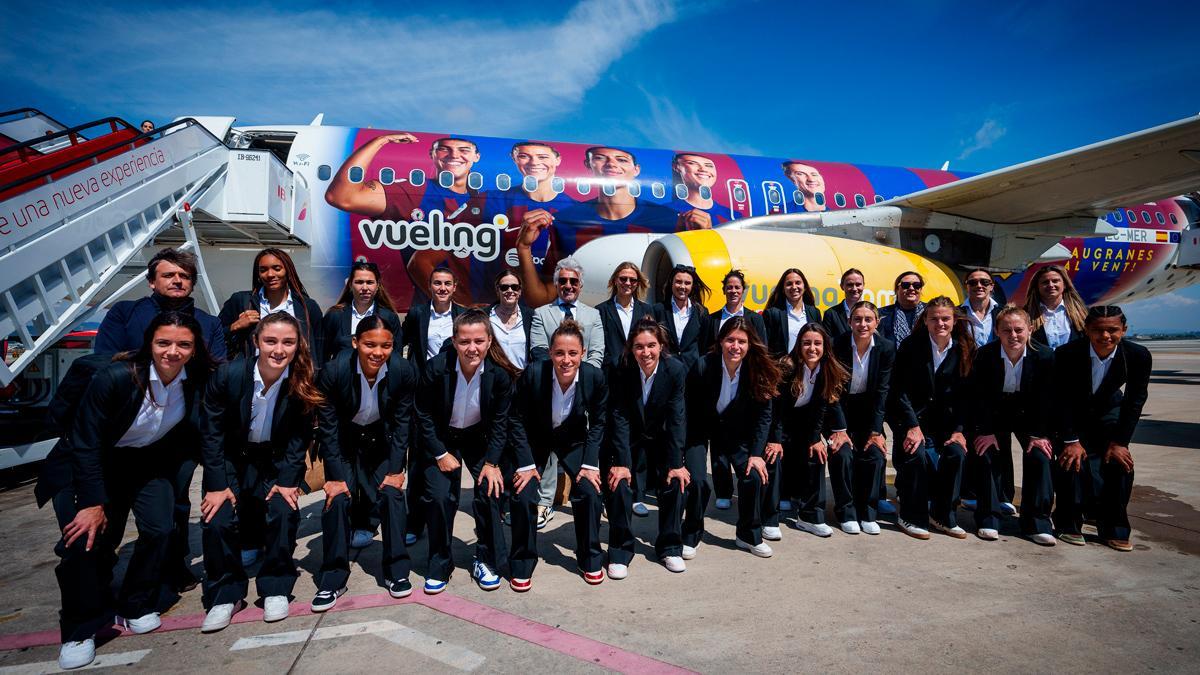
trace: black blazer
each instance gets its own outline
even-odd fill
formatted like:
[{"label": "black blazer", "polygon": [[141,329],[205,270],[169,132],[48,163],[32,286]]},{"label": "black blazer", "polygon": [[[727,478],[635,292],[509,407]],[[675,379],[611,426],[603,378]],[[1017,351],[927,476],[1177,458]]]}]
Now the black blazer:
[{"label": "black blazer", "polygon": [[668,469],[683,468],[687,425],[685,397],[688,369],[678,358],[664,355],[660,360],[649,394],[644,405],[642,400],[641,367],[635,363],[625,365],[611,372],[609,433],[613,455],[611,466],[630,467],[632,463],[631,448],[637,446],[665,454]]},{"label": "black blazer", "polygon": [[[321,330],[323,347],[323,358],[325,362],[331,361],[343,351],[353,351],[351,325],[353,311],[351,305],[340,308],[331,308],[324,316],[321,321]],[[394,335],[394,344],[400,346],[404,345],[400,317],[394,312],[386,308],[376,305],[375,312],[386,324]]]},{"label": "black blazer", "polygon": [[[240,313],[249,309],[258,310],[257,292],[248,290],[233,293],[224,304],[218,316],[223,330],[226,344],[227,358],[232,360],[242,356],[252,360],[255,356],[255,348],[252,341],[253,325],[235,332],[230,329]],[[293,298],[294,311],[310,347],[314,364],[323,364],[323,345],[324,335],[321,329],[322,312],[319,306],[311,297]]]},{"label": "black blazer", "polygon": [[[411,307],[404,319],[401,331],[404,345],[408,348],[408,360],[416,367],[419,372],[425,369],[427,360],[426,353],[431,306],[429,302],[422,302]],[[452,320],[456,318],[465,311],[464,307],[452,302],[451,312]],[[443,344],[440,353],[445,353],[451,349],[452,341],[448,338]]]},{"label": "black blazer", "polygon": [[[526,362],[528,363],[530,359],[531,330],[533,319],[533,309],[519,301],[518,306],[521,316],[523,329],[525,337],[525,352]],[[498,302],[490,304],[487,311],[490,312],[498,306]]]},{"label": "black blazer", "polygon": [[[797,372],[790,373],[780,384],[779,394],[774,401],[771,427],[769,438],[770,442],[802,445],[806,449],[813,444],[821,440],[822,427],[827,413],[840,405],[836,402],[831,403],[821,395],[828,374],[825,368],[819,372],[813,385],[814,391],[809,402],[799,407],[794,406],[798,398],[791,394],[791,387],[795,377],[803,377],[803,365],[801,364]],[[830,413],[836,418],[838,413]]]},{"label": "black blazer", "polygon": [[[771,354],[777,357],[787,354],[788,332],[788,316],[786,307],[773,306],[765,309],[762,316],[766,332],[766,343]],[[805,304],[805,315],[808,322],[821,323],[821,311],[814,306]]]},{"label": "black blazer", "polygon": [[[344,352],[322,369],[317,384],[326,397],[326,402],[318,408],[318,433],[327,480],[344,481],[352,471],[345,455],[350,448],[343,449],[344,442],[358,425],[351,420],[358,412],[361,402],[361,389],[358,354],[353,351]],[[387,363],[387,372],[382,381],[376,383],[376,393],[382,426],[388,450],[387,474],[397,474],[405,470],[413,423],[413,402],[418,382],[416,370],[394,349]]]},{"label": "black blazer", "polygon": [[845,309],[844,301],[831,307],[823,313],[822,324],[835,340],[841,336],[851,332],[851,327]]},{"label": "black blazer", "polygon": [[[79,509],[107,503],[104,475],[106,461],[120,440],[134,423],[145,396],[137,382],[148,382],[150,365],[144,363],[136,367],[136,381],[134,371],[127,362],[116,362],[97,370],[85,392],[74,417],[69,444],[59,452],[69,452],[70,460],[69,467],[57,460],[53,461],[42,496],[49,498],[59,489],[73,483]],[[183,385],[186,415],[159,443],[176,451],[178,459],[193,454],[196,443],[194,414],[198,389],[204,385],[204,378],[190,371]],[[172,459],[163,457],[165,463]]]},{"label": "black blazer", "polygon": [[[1142,345],[1123,339],[1118,344],[1114,358],[1108,372],[1095,393],[1091,393],[1091,367],[1090,342],[1086,337],[1068,343],[1055,350],[1054,360],[1055,392],[1060,403],[1057,408],[1059,433],[1064,442],[1103,433],[1112,442],[1125,446],[1130,444],[1148,394],[1148,387],[1152,366],[1151,352]],[[1103,453],[1107,448],[1087,449],[1092,453]]]},{"label": "black blazer", "polygon": [[721,354],[711,353],[703,356],[692,365],[688,377],[687,393],[688,445],[692,446],[710,442],[714,451],[733,455],[741,458],[762,456],[769,434],[772,416],[771,401],[758,401],[753,396],[749,384],[740,382],[735,398],[722,413],[717,414],[716,407],[721,388],[723,363]]},{"label": "black blazer", "polygon": [[[882,434],[896,356],[896,348],[893,342],[876,334],[867,367],[866,391],[856,396],[866,396],[871,403],[872,417],[870,431]],[[847,333],[834,340],[834,354],[852,376],[856,349],[852,333]],[[834,428],[847,428],[847,422],[844,415],[844,406],[840,404],[832,410],[834,414],[832,424]],[[843,398],[849,397],[850,381],[846,385],[846,393]]]},{"label": "black blazer", "polygon": [[890,425],[897,434],[905,433],[909,429],[920,426],[924,434],[962,432],[965,428],[968,403],[968,379],[959,374],[959,364],[962,357],[959,346],[952,342],[947,355],[935,373],[930,340],[922,334],[906,340],[898,348],[893,370],[889,395]]},{"label": "black blazer", "polygon": [[1004,362],[1007,358],[999,341],[993,341],[977,350],[970,376],[970,424],[973,434],[980,436],[994,434],[998,429],[1035,437],[1048,437],[1046,414],[1055,404],[1056,392],[1053,382],[1053,353],[1046,347],[1031,341],[1027,346],[1022,368],[1019,393],[1009,395],[1018,406],[1011,419],[1000,420],[1005,370]]},{"label": "black blazer", "polygon": [[664,302],[656,303],[652,309],[654,318],[664,327],[668,337],[667,345],[669,353],[680,357],[686,366],[690,366],[698,360],[701,354],[701,342],[707,319],[707,313],[703,305],[693,302],[690,308],[690,314],[681,339],[677,338],[672,310],[673,299],[669,299]]},{"label": "black blazer", "polygon": [[232,463],[236,467],[273,465],[277,484],[284,487],[297,487],[305,469],[305,454],[313,436],[313,414],[304,411],[304,403],[291,392],[292,377],[273,385],[282,387],[278,393],[272,419],[269,457],[247,455],[254,391],[254,370],[258,359],[240,358],[220,366],[209,383],[202,407],[200,442],[204,467],[203,486],[205,492],[220,492],[239,480],[238,476],[228,476],[226,462]]},{"label": "black blazer", "polygon": [[[599,311],[604,331],[605,348],[603,364],[606,374],[620,364],[629,335],[624,330],[613,299],[609,298],[595,307]],[[647,315],[654,317],[653,307],[635,297],[633,301],[633,312],[629,330],[632,331],[637,322]]]},{"label": "black blazer", "polygon": [[[897,344],[901,342],[896,339],[895,330],[895,320],[897,304],[892,304],[879,309],[879,313],[880,319],[877,334]],[[914,320],[914,330],[915,328],[915,318]]]},{"label": "black blazer", "polygon": [[[1048,348],[1049,343],[1044,324],[1031,334],[1031,342],[1035,341],[1042,346]],[[1086,337],[1084,332],[1075,328],[1074,325],[1069,323],[1070,329],[1068,343],[1076,340]]]},{"label": "black blazer", "polygon": [[[717,342],[717,337],[722,326],[721,321],[722,310],[718,310],[707,316],[700,348],[702,354],[710,351]],[[759,339],[765,342],[767,338],[767,330],[762,315],[749,309],[744,309],[743,316],[755,331]]]},{"label": "black blazer", "polygon": [[[439,433],[449,429],[458,375],[456,352],[442,352],[426,363],[426,368],[421,374],[415,406],[422,443],[418,444],[430,461],[448,451]],[[488,357],[484,362],[480,389],[481,420],[487,445],[483,450],[485,461],[499,465],[508,439],[513,380],[511,375]]]},{"label": "black blazer", "polygon": [[603,371],[586,362],[581,363],[571,413],[557,430],[553,429],[551,412],[552,388],[558,386],[551,361],[535,361],[523,372],[517,384],[516,411],[511,418],[513,444],[517,454],[516,466],[541,465],[548,456],[555,440],[565,437],[570,445],[569,451],[582,450],[581,464],[598,467],[601,442],[604,438],[607,420],[608,390]]}]

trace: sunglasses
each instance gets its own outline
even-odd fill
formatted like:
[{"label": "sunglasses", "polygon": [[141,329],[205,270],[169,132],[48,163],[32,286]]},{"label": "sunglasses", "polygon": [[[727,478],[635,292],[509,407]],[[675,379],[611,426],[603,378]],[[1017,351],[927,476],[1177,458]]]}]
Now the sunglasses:
[{"label": "sunglasses", "polygon": [[562,285],[578,286],[581,284],[581,280],[577,278],[571,277],[557,277],[557,284]]},{"label": "sunglasses", "polygon": [[901,281],[898,285],[901,289],[906,290],[913,289],[918,290],[923,289],[924,283],[919,281],[917,282],[905,282]]},{"label": "sunglasses", "polygon": [[990,287],[993,285],[993,281],[986,279],[971,279],[966,282],[967,286],[972,287],[982,286],[983,287]]},{"label": "sunglasses", "polygon": [[637,277],[618,277],[617,279],[618,283],[629,284],[635,284],[639,281]]},{"label": "sunglasses", "polygon": [[516,284],[498,284],[497,289],[502,292],[513,291],[520,291],[522,286],[518,283]]}]

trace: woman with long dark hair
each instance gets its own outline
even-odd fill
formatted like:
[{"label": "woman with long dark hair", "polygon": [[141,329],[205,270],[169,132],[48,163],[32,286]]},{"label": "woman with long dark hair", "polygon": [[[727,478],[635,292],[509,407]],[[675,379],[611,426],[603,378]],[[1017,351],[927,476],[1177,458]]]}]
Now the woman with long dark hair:
[{"label": "woman with long dark hair", "polygon": [[359,321],[369,316],[378,315],[383,319],[392,333],[397,344],[402,344],[401,323],[388,293],[383,284],[383,279],[376,262],[356,261],[352,265],[345,285],[336,303],[330,307],[321,321],[323,361],[332,361],[340,352],[354,350],[353,341]]},{"label": "woman with long dark hair", "polygon": [[[135,633],[146,633],[161,626],[158,609],[173,522],[175,495],[173,483],[179,464],[195,452],[194,406],[212,368],[200,325],[191,315],[169,311],[152,318],[138,352],[119,353],[112,363],[98,370],[80,401],[68,442],[59,444],[45,467],[38,490],[53,494],[54,508],[63,536],[54,549],[61,559],[56,571],[62,596],[60,666],[65,669],[85,666],[95,658],[95,633],[117,614],[117,622]],[[131,512],[139,532],[115,604],[109,599],[118,546]]]},{"label": "woman with long dark hair", "polygon": [[671,354],[682,358],[689,367],[699,359],[707,312],[704,304],[711,292],[693,266],[676,265],[664,283],[660,293],[661,300],[653,306],[653,316],[666,330],[668,337],[668,347]]},{"label": "woman with long dark hair", "polygon": [[203,406],[201,439],[204,465],[202,506],[204,560],[206,573],[204,601],[207,612],[201,632],[216,632],[228,626],[234,613],[243,607],[249,583],[240,550],[239,529],[252,525],[263,531],[266,550],[255,582],[263,602],[263,618],[267,623],[286,619],[297,574],[293,556],[299,522],[298,505],[305,453],[313,434],[315,410],[325,401],[314,381],[315,364],[298,320],[283,311],[266,315],[256,323],[251,340],[259,355],[223,364],[209,383]]},{"label": "woman with long dark hair", "polygon": [[1064,268],[1058,265],[1050,264],[1039,268],[1030,279],[1023,308],[1031,319],[1032,339],[1048,346],[1053,350],[1084,335],[1085,324],[1088,308]]},{"label": "woman with long dark hair", "polygon": [[316,363],[322,363],[324,334],[320,329],[323,314],[318,304],[310,298],[288,253],[279,248],[265,248],[256,255],[253,263],[251,290],[234,292],[225,302],[218,316],[225,331],[227,353],[231,360],[240,354],[254,359],[254,328],[260,320],[271,313],[285,312],[297,320]]},{"label": "woman with long dark hair", "polygon": [[789,268],[783,272],[769,297],[762,315],[767,334],[761,338],[767,343],[771,354],[780,357],[792,352],[798,334],[801,328],[809,323],[821,321],[821,312],[815,305],[815,295],[804,273],[799,268]]}]

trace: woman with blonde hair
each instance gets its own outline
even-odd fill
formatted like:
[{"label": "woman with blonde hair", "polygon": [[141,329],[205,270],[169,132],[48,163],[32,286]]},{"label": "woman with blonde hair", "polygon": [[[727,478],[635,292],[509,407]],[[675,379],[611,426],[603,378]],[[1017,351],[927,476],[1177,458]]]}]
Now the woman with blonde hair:
[{"label": "woman with blonde hair", "polygon": [[1075,288],[1065,269],[1058,265],[1051,264],[1038,269],[1030,280],[1023,308],[1031,319],[1032,339],[1054,349],[1083,335],[1088,308]]}]

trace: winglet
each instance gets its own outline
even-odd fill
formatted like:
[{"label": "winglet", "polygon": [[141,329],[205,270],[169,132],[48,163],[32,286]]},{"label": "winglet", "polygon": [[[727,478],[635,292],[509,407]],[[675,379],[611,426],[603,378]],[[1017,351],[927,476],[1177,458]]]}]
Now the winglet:
[{"label": "winglet", "polygon": [[317,114],[310,123],[309,126],[321,126],[323,121],[323,112]]},{"label": "winglet", "polygon": [[940,170],[944,172],[949,170],[950,165],[950,161],[946,160],[942,165]]}]

